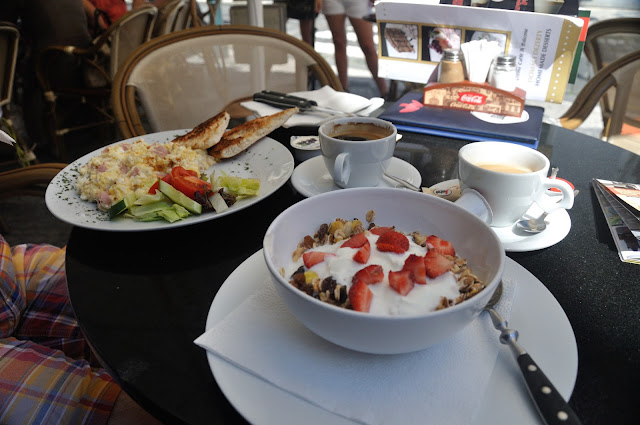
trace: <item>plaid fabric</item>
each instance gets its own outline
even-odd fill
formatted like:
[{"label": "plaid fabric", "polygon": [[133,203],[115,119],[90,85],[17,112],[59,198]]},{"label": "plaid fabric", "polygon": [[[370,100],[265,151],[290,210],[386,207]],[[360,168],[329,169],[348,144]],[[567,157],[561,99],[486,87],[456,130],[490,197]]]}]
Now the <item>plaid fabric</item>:
[{"label": "plaid fabric", "polygon": [[93,369],[88,361],[91,352],[78,325],[68,298],[64,265],[65,250],[48,245],[20,245],[11,249],[0,235],[0,294],[2,301],[0,308],[0,385],[0,424],[105,424],[121,389],[105,371]]},{"label": "plaid fabric", "polygon": [[86,360],[71,361],[60,351],[27,341],[21,341],[14,338],[0,339],[0,423],[8,425],[19,424],[106,424],[116,399],[120,392],[120,388],[105,371],[97,371],[92,369]]}]

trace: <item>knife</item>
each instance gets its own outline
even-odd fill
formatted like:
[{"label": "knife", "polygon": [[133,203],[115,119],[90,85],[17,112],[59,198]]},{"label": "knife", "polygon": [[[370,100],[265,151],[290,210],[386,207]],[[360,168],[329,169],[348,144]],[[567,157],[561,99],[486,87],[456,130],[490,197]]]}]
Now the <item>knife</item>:
[{"label": "knife", "polygon": [[277,92],[265,90],[259,93],[255,93],[252,100],[283,109],[294,107],[298,107],[302,111],[318,112],[333,115],[342,115],[351,116],[355,115],[346,112],[324,107],[319,107],[315,101],[295,96]]}]

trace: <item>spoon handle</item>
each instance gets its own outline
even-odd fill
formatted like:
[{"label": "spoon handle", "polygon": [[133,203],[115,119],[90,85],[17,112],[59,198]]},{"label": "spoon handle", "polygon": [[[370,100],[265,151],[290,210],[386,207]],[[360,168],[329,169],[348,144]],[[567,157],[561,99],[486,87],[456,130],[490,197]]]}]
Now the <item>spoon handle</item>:
[{"label": "spoon handle", "polygon": [[528,353],[518,355],[517,361],[527,384],[530,394],[534,400],[539,413],[547,425],[565,424],[578,425],[582,422],[556,389],[541,369],[536,364]]},{"label": "spoon handle", "polygon": [[422,189],[405,180],[385,172],[383,174],[387,177],[396,182],[407,188],[415,191],[422,192]]},{"label": "spoon handle", "polygon": [[493,323],[496,328],[501,331],[500,338],[500,342],[509,346],[516,359],[526,383],[529,392],[544,423],[548,425],[581,425],[581,421],[544,373],[533,360],[529,354],[523,349],[517,341],[518,335],[518,331],[508,328],[508,323],[497,311],[492,308],[488,308]]}]

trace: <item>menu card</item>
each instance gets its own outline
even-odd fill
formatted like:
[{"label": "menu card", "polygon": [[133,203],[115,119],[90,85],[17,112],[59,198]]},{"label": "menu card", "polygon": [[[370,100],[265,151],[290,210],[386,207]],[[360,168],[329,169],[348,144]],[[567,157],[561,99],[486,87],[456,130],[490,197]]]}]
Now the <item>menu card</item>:
[{"label": "menu card", "polygon": [[593,187],[606,219],[622,261],[631,263],[640,264],[640,184],[627,183],[597,179],[593,179]]},{"label": "menu card", "polygon": [[379,118],[390,121],[399,129],[414,132],[474,141],[496,140],[524,145],[536,149],[539,143],[541,132],[544,109],[536,106],[526,106],[525,111],[520,118],[426,106],[422,104],[422,93],[416,92],[408,92],[381,114]]},{"label": "menu card", "polygon": [[482,7],[474,7],[438,4],[438,0],[381,0],[376,6],[376,14],[379,30],[379,77],[426,84],[442,57],[445,48],[459,49],[462,43],[477,40],[495,41],[502,47],[502,54],[516,56],[516,86],[526,91],[526,100],[539,100],[557,103],[562,102],[577,52],[577,48],[585,21],[577,17],[548,13],[540,13]]}]

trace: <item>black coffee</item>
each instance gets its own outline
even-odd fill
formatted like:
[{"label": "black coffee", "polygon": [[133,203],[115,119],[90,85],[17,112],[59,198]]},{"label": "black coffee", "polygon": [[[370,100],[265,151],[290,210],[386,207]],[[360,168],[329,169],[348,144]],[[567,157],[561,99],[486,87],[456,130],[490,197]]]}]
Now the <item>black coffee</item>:
[{"label": "black coffee", "polygon": [[373,140],[375,139],[363,137],[360,136],[346,135],[335,136],[336,139],[348,141],[360,141]]}]

